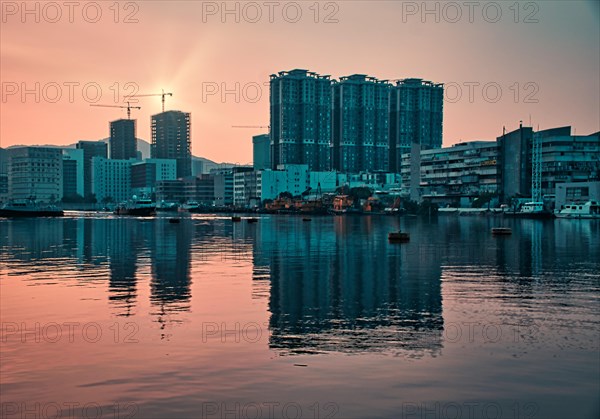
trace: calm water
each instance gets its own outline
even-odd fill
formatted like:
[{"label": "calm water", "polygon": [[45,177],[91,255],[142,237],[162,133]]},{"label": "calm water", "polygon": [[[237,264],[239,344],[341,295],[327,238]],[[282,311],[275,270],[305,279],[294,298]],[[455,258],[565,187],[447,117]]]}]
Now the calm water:
[{"label": "calm water", "polygon": [[[171,225],[167,218],[143,219],[72,213],[63,219],[0,220],[1,380],[2,418],[40,417],[157,418],[252,418],[256,417],[349,418],[385,417],[408,418],[595,418],[599,415],[600,364],[600,222],[560,220],[546,222],[445,216],[433,221],[387,217],[314,217],[312,222],[285,216],[264,216],[257,224],[233,223],[224,216],[194,216]],[[410,244],[394,245],[387,243],[387,233],[400,227],[412,234]],[[500,224],[514,228],[511,237],[492,237],[489,229]]]}]

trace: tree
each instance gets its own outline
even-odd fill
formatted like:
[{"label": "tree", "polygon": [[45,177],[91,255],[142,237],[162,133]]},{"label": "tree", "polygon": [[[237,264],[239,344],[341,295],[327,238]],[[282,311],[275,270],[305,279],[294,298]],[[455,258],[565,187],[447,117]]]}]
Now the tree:
[{"label": "tree", "polygon": [[483,192],[485,193],[481,193],[479,197],[475,198],[472,203],[472,208],[481,208],[483,207],[491,201],[495,195],[495,194],[487,192]]},{"label": "tree", "polygon": [[113,197],[109,196],[107,196],[103,198],[102,201],[103,204],[113,203],[114,201]]},{"label": "tree", "polygon": [[279,199],[293,199],[293,195],[289,192],[287,191],[283,191],[285,192],[281,192],[278,196]]},{"label": "tree", "polygon": [[373,190],[367,187],[355,187],[350,189],[350,191],[349,195],[353,197],[355,201],[358,201],[367,199],[372,196]]}]

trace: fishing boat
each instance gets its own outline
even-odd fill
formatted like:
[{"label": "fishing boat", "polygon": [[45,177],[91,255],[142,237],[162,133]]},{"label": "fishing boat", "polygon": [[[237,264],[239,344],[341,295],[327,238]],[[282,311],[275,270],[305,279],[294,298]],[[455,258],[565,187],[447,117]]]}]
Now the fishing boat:
[{"label": "fishing boat", "polygon": [[554,215],[558,218],[575,219],[600,219],[600,204],[596,201],[588,201],[583,204],[577,204],[573,203],[565,205],[564,209],[556,210]]},{"label": "fishing boat", "polygon": [[155,214],[156,210],[156,205],[152,201],[152,200],[146,197],[139,198],[134,195],[132,199],[124,203],[119,204],[116,208],[114,212],[117,215],[147,216],[151,216]]},{"label": "fishing boat", "polygon": [[27,200],[11,201],[0,208],[0,217],[59,217],[64,215],[64,210],[53,204],[49,204],[39,203],[32,199]]}]

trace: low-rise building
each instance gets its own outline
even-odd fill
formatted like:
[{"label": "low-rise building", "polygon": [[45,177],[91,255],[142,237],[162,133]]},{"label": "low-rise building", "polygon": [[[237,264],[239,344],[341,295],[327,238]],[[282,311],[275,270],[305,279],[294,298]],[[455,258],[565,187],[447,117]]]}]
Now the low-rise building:
[{"label": "low-rise building", "polygon": [[131,164],[136,160],[123,160],[107,159],[103,157],[92,157],[92,192],[95,196],[98,203],[120,202],[125,201],[132,197],[131,184]]},{"label": "low-rise building", "polygon": [[12,200],[26,200],[32,198],[39,202],[59,202],[63,196],[63,163],[62,150],[57,148],[43,147],[15,147],[8,150],[8,197]]},{"label": "low-rise building", "polygon": [[84,197],[84,151],[81,149],[74,149],[68,148],[62,150],[63,156],[63,197],[67,198]]},{"label": "low-rise building", "polygon": [[[421,197],[433,199],[442,203],[465,203],[483,194],[497,195],[498,191],[497,161],[498,157],[498,147],[496,141],[473,141],[439,149],[422,150],[420,154],[420,193]],[[408,190],[411,180],[411,154],[403,154],[401,172],[403,189]]]},{"label": "low-rise building", "polygon": [[136,195],[145,195],[150,196],[156,192],[156,186],[157,182],[165,180],[177,180],[177,168],[175,159],[147,159],[140,162],[132,162],[131,167],[131,183],[132,193]]}]

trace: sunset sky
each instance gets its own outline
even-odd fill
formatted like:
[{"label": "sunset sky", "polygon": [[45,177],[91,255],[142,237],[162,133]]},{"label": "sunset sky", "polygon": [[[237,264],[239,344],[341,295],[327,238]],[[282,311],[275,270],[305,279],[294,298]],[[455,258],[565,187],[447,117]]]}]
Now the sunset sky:
[{"label": "sunset sky", "polygon": [[[192,113],[192,153],[217,161],[245,163],[252,161],[251,135],[267,131],[262,129],[233,129],[232,125],[269,125],[268,79],[271,74],[300,67],[336,78],[357,73],[390,80],[416,77],[447,84],[444,108],[444,146],[470,140],[491,140],[501,134],[503,126],[513,130],[521,120],[541,129],[572,124],[578,135],[600,131],[600,10],[597,2],[589,1],[476,2],[471,11],[462,1],[449,3],[427,2],[430,13],[422,16],[423,3],[395,1],[284,2],[226,3],[229,10],[239,10],[239,23],[234,13],[224,15],[223,2],[179,1],[149,1],[127,2],[76,2],[72,9],[64,3],[29,2],[26,7],[39,10],[39,23],[35,11],[24,15],[23,2],[2,1],[2,19],[0,27],[2,98],[0,116],[0,146],[47,144],[62,145],[108,137],[108,121],[126,117],[126,110],[90,107],[90,103],[117,104],[136,87],[138,93],[174,92],[166,101],[166,107]],[[160,111],[160,97],[139,99],[140,110],[131,111],[137,122],[137,136],[150,142],[150,116]],[[232,92],[221,97],[223,86]],[[23,96],[23,86],[33,92]],[[472,101],[469,97],[469,84],[473,89]]]}]

